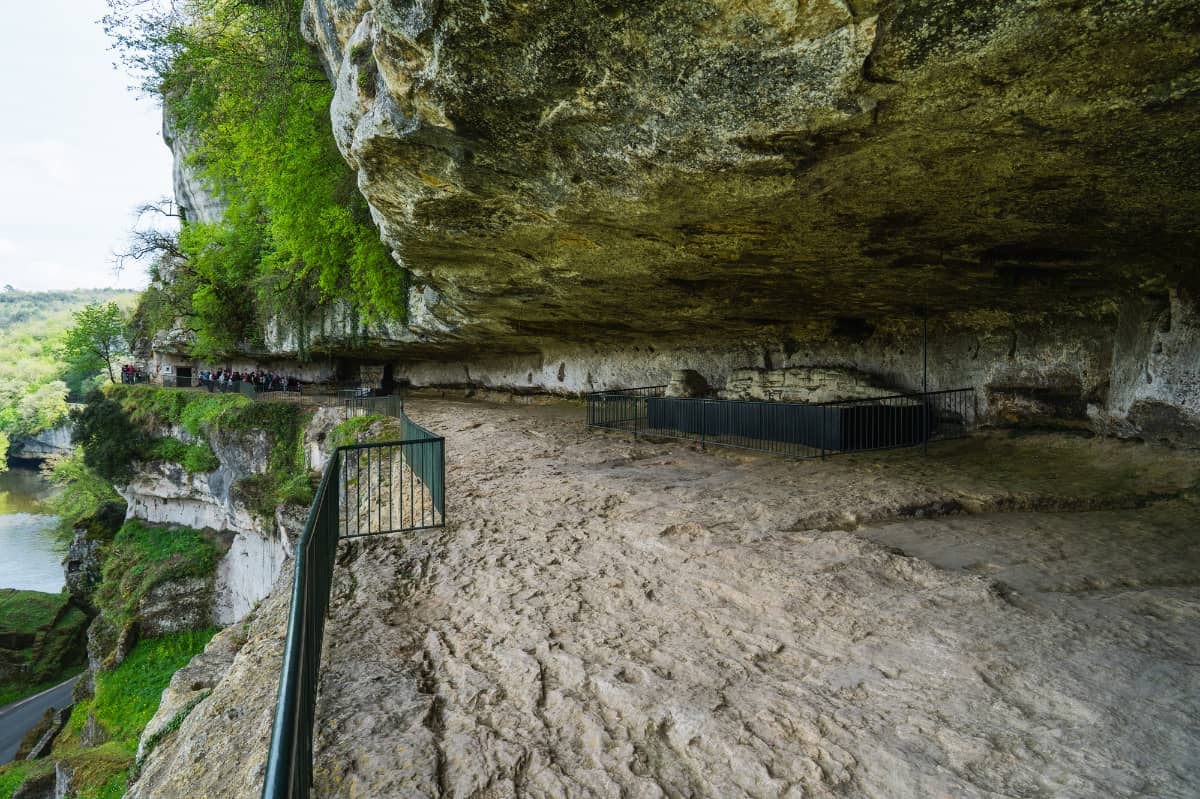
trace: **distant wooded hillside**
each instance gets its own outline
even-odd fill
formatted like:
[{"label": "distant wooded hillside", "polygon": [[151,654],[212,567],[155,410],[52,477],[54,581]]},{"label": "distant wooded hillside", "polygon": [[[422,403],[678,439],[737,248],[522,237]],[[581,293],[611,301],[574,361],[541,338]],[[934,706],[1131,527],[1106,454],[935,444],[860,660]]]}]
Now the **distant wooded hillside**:
[{"label": "distant wooded hillside", "polygon": [[96,375],[73,373],[56,353],[64,333],[72,324],[72,314],[93,303],[115,302],[127,311],[136,301],[138,292],[98,289],[72,291],[26,292],[11,290],[0,291],[0,464],[7,449],[7,438],[16,435],[30,435],[55,426],[63,420],[67,411],[66,399],[69,392],[83,392]]}]

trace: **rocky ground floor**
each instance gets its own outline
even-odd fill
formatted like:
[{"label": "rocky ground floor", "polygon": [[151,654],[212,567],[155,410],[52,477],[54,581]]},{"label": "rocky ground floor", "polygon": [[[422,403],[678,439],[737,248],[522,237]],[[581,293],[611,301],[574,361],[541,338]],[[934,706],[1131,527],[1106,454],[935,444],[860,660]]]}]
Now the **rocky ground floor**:
[{"label": "rocky ground floor", "polygon": [[[993,797],[1192,797],[1200,793],[1200,460],[1191,453],[1105,439],[993,433],[929,448],[798,462],[585,430],[581,405],[536,407],[418,399],[408,413],[447,438],[448,525],[445,529],[343,544],[339,557],[318,711],[317,795],[323,797]],[[204,695],[185,720],[146,759],[131,797],[253,797],[260,788],[283,641],[289,574],[250,619],[223,632],[172,684],[157,720],[160,726]]]}]

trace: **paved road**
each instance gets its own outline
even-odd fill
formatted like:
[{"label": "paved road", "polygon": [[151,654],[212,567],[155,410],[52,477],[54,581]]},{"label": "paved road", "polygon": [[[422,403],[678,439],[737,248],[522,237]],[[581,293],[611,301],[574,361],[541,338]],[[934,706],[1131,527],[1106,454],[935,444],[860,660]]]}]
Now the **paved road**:
[{"label": "paved road", "polygon": [[71,692],[78,675],[61,684],[36,695],[0,708],[0,765],[7,763],[14,757],[26,732],[39,721],[49,707],[62,708],[71,703]]}]

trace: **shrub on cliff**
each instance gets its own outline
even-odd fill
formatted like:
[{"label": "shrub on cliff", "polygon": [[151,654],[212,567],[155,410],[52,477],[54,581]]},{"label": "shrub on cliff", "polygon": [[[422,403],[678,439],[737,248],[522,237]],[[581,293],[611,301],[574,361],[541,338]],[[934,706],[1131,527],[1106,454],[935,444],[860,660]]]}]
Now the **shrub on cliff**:
[{"label": "shrub on cliff", "polygon": [[267,317],[290,322],[301,350],[306,346],[309,324],[332,299],[344,299],[368,318],[404,319],[406,312],[406,274],[381,242],[367,203],[357,189],[356,176],[339,153],[328,121],[333,92],[317,56],[301,37],[297,4],[289,2],[232,3],[210,0],[165,5],[157,12],[127,0],[110,0],[105,26],[123,60],[141,81],[141,88],[161,98],[178,126],[191,132],[191,168],[208,180],[212,192],[221,194],[226,210],[217,222],[186,220],[178,240],[166,253],[172,257],[170,291],[147,293],[141,315],[165,321],[182,317],[195,336],[194,352],[210,356],[262,337]]},{"label": "shrub on cliff", "polygon": [[95,601],[111,624],[119,627],[133,620],[140,602],[152,588],[171,580],[212,575],[218,559],[218,547],[210,538],[195,530],[181,527],[173,528],[158,527],[132,520],[125,523],[112,542],[103,566],[103,580],[95,595]]},{"label": "shrub on cliff", "polygon": [[126,481],[132,476],[133,463],[145,444],[145,435],[128,417],[119,403],[109,399],[98,391],[93,391],[85,399],[85,407],[81,410],[73,411],[71,416],[73,423],[72,442],[83,447],[85,465],[103,478],[115,481]]},{"label": "shrub on cliff", "polygon": [[85,464],[83,451],[77,447],[70,456],[53,456],[42,465],[43,477],[60,489],[49,499],[49,507],[59,519],[59,531],[68,537],[75,526],[83,525],[90,536],[103,540],[109,540],[124,520],[126,504],[110,483]]}]

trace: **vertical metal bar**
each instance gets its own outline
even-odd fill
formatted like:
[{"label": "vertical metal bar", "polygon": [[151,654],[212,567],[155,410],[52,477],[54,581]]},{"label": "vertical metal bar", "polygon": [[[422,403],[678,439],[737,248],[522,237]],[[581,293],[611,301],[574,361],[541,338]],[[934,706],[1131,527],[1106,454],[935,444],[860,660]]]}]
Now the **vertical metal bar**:
[{"label": "vertical metal bar", "polygon": [[927,455],[928,451],[928,369],[927,346],[927,322],[928,314],[927,309],[923,309],[922,326],[922,355],[923,359],[921,407],[923,450],[923,454]]}]

